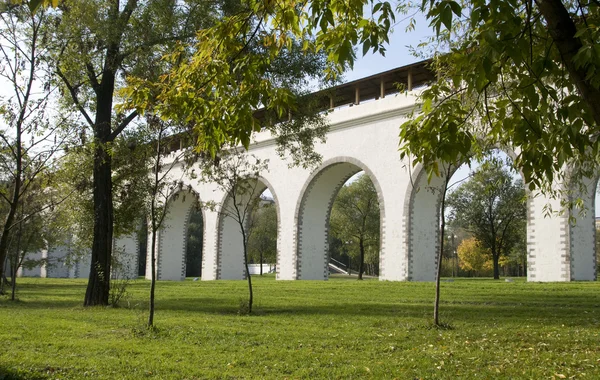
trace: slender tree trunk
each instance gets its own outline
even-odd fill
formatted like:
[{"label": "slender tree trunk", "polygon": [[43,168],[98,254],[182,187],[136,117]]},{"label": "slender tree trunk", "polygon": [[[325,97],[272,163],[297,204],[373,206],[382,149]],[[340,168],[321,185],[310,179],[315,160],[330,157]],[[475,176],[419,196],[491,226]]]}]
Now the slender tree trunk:
[{"label": "slender tree trunk", "polygon": [[261,249],[260,256],[260,276],[264,275],[263,274],[263,254]]},{"label": "slender tree trunk", "polygon": [[[153,327],[154,316],[155,306],[155,295],[156,273],[156,228],[152,227],[151,237],[152,241],[151,246],[151,280],[150,299],[149,312],[148,323],[148,327]],[[153,206],[152,214],[154,214],[154,208]]]},{"label": "slender tree trunk", "polygon": [[[16,287],[16,280],[18,268],[21,261],[20,258],[21,243],[22,235],[22,220],[19,224],[19,228],[18,232],[17,241],[16,253],[14,261],[14,265],[12,265],[12,278],[11,301],[15,301]],[[22,214],[22,207],[21,212]]]},{"label": "slender tree trunk", "polygon": [[[4,224],[0,238],[0,275],[5,279],[6,267],[7,259],[8,245],[10,230],[10,226],[13,224],[16,211],[16,207],[11,206],[9,212],[4,222]],[[0,287],[0,294],[4,294],[4,289],[3,282],[6,280],[2,280],[2,283]],[[13,196],[13,200],[18,197]],[[16,206],[16,202],[12,204]],[[15,183],[15,189],[17,186]]]},{"label": "slender tree trunk", "polygon": [[441,221],[440,244],[439,251],[437,257],[437,264],[435,280],[435,290],[434,313],[434,325],[439,326],[439,311],[440,289],[440,285],[441,267],[444,248],[445,222],[445,208],[446,194],[450,178],[451,170],[451,165],[449,165],[447,170],[445,174],[444,182],[444,186],[442,194],[441,203],[441,212],[440,210]]},{"label": "slender tree trunk", "polygon": [[[7,259],[8,247],[10,231],[14,222],[16,213],[20,202],[20,195],[22,184],[22,161],[21,132],[21,127],[17,128],[16,158],[15,178],[9,211],[6,217],[0,238],[0,275],[5,279],[5,266]],[[3,286],[0,286],[0,294],[4,294]],[[11,281],[14,282],[14,277]]]},{"label": "slender tree trunk", "polygon": [[[248,285],[249,293],[248,309],[248,313],[251,314],[252,313],[253,299],[253,291],[252,286],[251,275],[249,271],[247,253],[247,242],[246,235],[242,227],[242,236],[244,244],[243,243],[244,262],[246,273]],[[240,224],[244,223],[242,221]]]},{"label": "slender tree trunk", "polygon": [[358,280],[363,280],[364,264],[365,251],[363,238],[361,237],[359,240],[360,256],[359,267]]},{"label": "slender tree trunk", "polygon": [[16,282],[17,270],[17,266],[15,265],[11,267],[12,271],[11,276],[12,277],[11,296],[11,301],[13,301],[15,300],[16,290]]}]

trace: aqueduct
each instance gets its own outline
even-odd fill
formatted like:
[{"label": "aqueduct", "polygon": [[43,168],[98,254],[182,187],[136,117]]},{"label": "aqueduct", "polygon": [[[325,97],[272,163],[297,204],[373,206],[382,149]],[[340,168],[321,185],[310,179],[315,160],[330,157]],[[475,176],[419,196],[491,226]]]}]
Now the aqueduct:
[{"label": "aqueduct", "polygon": [[[275,140],[265,133],[257,134],[249,152],[260,158],[269,160],[269,168],[256,179],[263,188],[268,188],[274,197],[278,215],[277,280],[323,280],[328,278],[327,257],[329,215],[334,198],[345,181],[359,171],[364,171],[374,183],[378,193],[381,214],[380,233],[380,279],[395,281],[429,281],[434,279],[439,231],[440,193],[443,180],[435,177],[430,184],[421,169],[399,159],[399,127],[416,104],[417,86],[425,83],[431,76],[422,62],[335,87],[336,97],[329,105],[332,110],[328,115],[330,127],[326,143],[316,146],[323,159],[321,165],[313,170],[298,167],[288,168],[288,162],[278,156]],[[595,181],[589,180],[587,193],[581,195],[589,209],[585,216],[577,214],[577,224],[569,223],[569,215],[544,217],[544,208],[548,203],[558,209],[560,200],[549,199],[540,194],[529,196],[527,224],[528,281],[552,281],[595,280],[596,269],[594,210]],[[181,178],[183,182],[180,193],[170,201],[168,218],[165,227],[159,232],[158,257],[158,280],[182,280],[185,276],[186,228],[191,210],[198,196],[203,202],[223,202],[227,197],[213,184],[201,183],[175,167],[172,178]],[[210,210],[203,210],[204,224],[202,266],[202,280],[241,279],[245,277],[240,233],[235,223]],[[116,243],[130,250],[137,244],[130,238],[122,238]],[[408,91],[398,93],[394,85],[399,82],[405,84]]]}]

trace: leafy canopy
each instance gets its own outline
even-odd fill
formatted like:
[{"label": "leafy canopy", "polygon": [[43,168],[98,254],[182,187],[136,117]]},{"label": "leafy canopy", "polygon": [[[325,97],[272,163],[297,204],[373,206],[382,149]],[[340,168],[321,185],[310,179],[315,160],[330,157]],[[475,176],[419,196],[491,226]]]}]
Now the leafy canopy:
[{"label": "leafy canopy", "polygon": [[437,160],[452,162],[459,160],[469,161],[471,155],[481,156],[492,147],[503,147],[516,152],[515,163],[529,185],[549,191],[553,181],[564,178],[566,164],[579,168],[582,176],[591,174],[589,163],[598,159],[598,136],[600,122],[600,86],[599,4],[595,2],[584,3],[555,0],[524,1],[506,0],[473,0],[466,2],[424,0],[421,7],[436,32],[433,45],[445,53],[435,55],[432,66],[439,78],[420,94],[421,108],[419,113],[401,126],[401,156],[413,156],[415,164],[422,163],[431,175],[437,173]]},{"label": "leafy canopy", "polygon": [[[364,53],[370,50],[384,53],[394,15],[389,2],[369,1],[313,1],[309,3],[292,0],[277,1],[244,1],[235,14],[224,18],[213,27],[201,29],[196,33],[196,43],[191,47],[181,44],[163,58],[174,68],[156,81],[130,77],[130,86],[122,93],[126,99],[122,108],[154,113],[165,119],[176,120],[185,125],[192,125],[197,133],[197,148],[214,156],[223,146],[240,144],[247,147],[252,133],[267,127],[274,135],[279,135],[280,122],[300,113],[304,99],[293,87],[285,84],[271,68],[283,56],[297,50],[307,57],[327,54],[326,67],[312,76],[321,80],[323,71],[330,78],[335,78],[355,59],[354,46],[362,43]],[[256,119],[255,110],[264,108],[266,116],[263,120]],[[372,16],[363,17],[364,5],[370,5]],[[296,135],[309,134],[306,130],[296,131]]]}]

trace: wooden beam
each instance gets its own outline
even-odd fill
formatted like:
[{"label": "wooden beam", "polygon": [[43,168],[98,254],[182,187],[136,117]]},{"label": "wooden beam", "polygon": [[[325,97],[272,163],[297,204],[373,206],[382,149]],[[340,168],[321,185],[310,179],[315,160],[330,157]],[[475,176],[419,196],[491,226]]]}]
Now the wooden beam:
[{"label": "wooden beam", "polygon": [[354,104],[357,105],[361,104],[360,103],[360,92],[359,87],[355,87],[355,100]]},{"label": "wooden beam", "polygon": [[382,77],[382,79],[380,79],[380,98],[384,98],[385,96],[385,82]]},{"label": "wooden beam", "polygon": [[412,91],[413,84],[412,71],[413,70],[409,69],[407,75],[407,89],[408,91]]}]

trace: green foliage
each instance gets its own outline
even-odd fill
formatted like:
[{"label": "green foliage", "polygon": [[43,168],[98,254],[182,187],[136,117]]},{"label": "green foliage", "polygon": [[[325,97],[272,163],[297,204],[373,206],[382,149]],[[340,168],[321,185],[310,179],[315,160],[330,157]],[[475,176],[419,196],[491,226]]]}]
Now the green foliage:
[{"label": "green foliage", "polygon": [[[240,5],[235,14],[224,17],[212,27],[200,29],[196,35],[196,43],[191,47],[181,44],[165,56],[165,62],[172,66],[171,71],[157,80],[131,77],[129,87],[122,92],[125,99],[122,109],[136,109],[140,112],[152,112],[164,119],[175,120],[183,124],[193,126],[197,136],[196,145],[199,150],[209,152],[213,157],[225,146],[240,144],[247,148],[252,134],[266,128],[275,136],[290,143],[292,148],[304,147],[304,153],[297,157],[292,149],[293,163],[302,163],[306,156],[312,157],[312,142],[324,134],[323,116],[309,111],[315,107],[302,96],[306,92],[307,79],[323,80],[337,77],[355,58],[353,46],[362,44],[365,52],[370,50],[382,52],[394,17],[389,2],[369,1],[346,2],[342,0],[302,2],[287,0],[282,2],[251,1]],[[371,5],[372,15],[366,18],[362,16],[364,5]],[[255,110],[264,108],[262,119],[256,118]],[[291,126],[285,122],[290,114],[296,122]]]},{"label": "green foliage", "polygon": [[251,218],[251,235],[248,242],[248,251],[250,262],[262,264],[265,263],[276,264],[277,256],[277,228],[278,224],[276,204],[272,203],[261,199],[261,200],[253,212]]},{"label": "green foliage", "polygon": [[[120,236],[134,233],[139,227],[134,221],[143,219],[146,211],[145,204],[148,192],[149,142],[146,132],[128,131],[107,146],[110,150],[113,165],[112,188],[114,219],[114,236]],[[93,201],[93,158],[94,144],[84,140],[84,144],[75,145],[65,154],[55,175],[53,186],[60,188],[62,192],[72,195],[65,202],[62,208],[67,215],[68,221],[73,233],[76,238],[74,242],[77,255],[88,254],[92,244],[94,216]]]},{"label": "green foliage", "polygon": [[378,268],[379,260],[380,226],[380,212],[377,191],[368,175],[363,174],[355,181],[341,188],[333,204],[330,219],[330,229],[331,237],[342,242],[344,253],[351,257],[358,265],[358,270],[362,269],[365,262]]},{"label": "green foliage", "polygon": [[553,1],[474,0],[466,2],[425,0],[420,8],[426,15],[437,35],[429,46],[443,52],[434,56],[432,67],[439,78],[419,95],[421,103],[420,113],[403,124],[400,131],[402,156],[412,156],[415,163],[423,163],[429,173],[435,173],[438,159],[449,162],[460,160],[468,162],[472,155],[481,156],[491,147],[502,147],[516,153],[514,163],[531,189],[536,188],[552,193],[558,189],[551,184],[565,178],[565,164],[577,169],[568,175],[574,180],[593,173],[591,162],[597,162],[599,148],[598,129],[600,122],[600,82],[598,36],[599,6],[596,2],[580,3]]},{"label": "green foliage", "polygon": [[237,226],[242,240],[243,260],[249,293],[248,304],[248,314],[252,313],[253,300],[252,277],[249,270],[249,243],[253,230],[252,215],[260,202],[260,195],[264,189],[259,179],[261,173],[268,169],[268,160],[262,160],[241,150],[234,149],[228,152],[224,152],[215,160],[206,159],[202,164],[202,173],[201,180],[206,182],[215,184],[225,199],[220,203],[211,202],[200,205],[215,210],[219,213],[219,218],[223,219],[227,218],[232,220]]},{"label": "green foliage", "polygon": [[332,277],[329,281],[276,281],[274,276],[254,277],[256,291],[261,297],[253,316],[237,315],[240,298],[246,291],[243,281],[174,282],[164,281],[157,284],[157,303],[160,307],[160,322],[157,329],[150,331],[142,326],[149,283],[143,280],[130,286],[130,308],[82,308],[81,301],[86,281],[58,279],[21,279],[20,303],[12,303],[0,298],[0,339],[7,349],[0,351],[0,373],[18,375],[20,379],[93,378],[101,379],[180,378],[221,379],[225,377],[240,378],[434,378],[503,378],[600,377],[597,348],[599,329],[600,282],[536,283],[457,279],[442,283],[444,298],[442,321],[452,320],[452,330],[431,329],[427,321],[434,289],[430,283],[365,281],[361,282]]},{"label": "green foliage", "polygon": [[466,182],[464,182],[448,196],[447,204],[451,211],[451,218],[455,226],[459,226],[472,234],[482,245],[485,249],[489,249],[494,264],[495,278],[499,277],[498,264],[499,257],[508,254],[512,248],[518,244],[524,245],[526,220],[525,190],[520,180],[514,181],[509,171],[503,167],[503,162],[497,158],[491,158],[480,166]]}]

